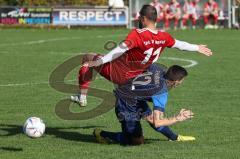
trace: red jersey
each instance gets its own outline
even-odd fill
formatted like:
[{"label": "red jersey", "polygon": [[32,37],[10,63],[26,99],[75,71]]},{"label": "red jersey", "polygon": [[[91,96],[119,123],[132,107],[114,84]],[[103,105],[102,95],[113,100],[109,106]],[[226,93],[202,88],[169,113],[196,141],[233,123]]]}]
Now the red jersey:
[{"label": "red jersey", "polygon": [[129,79],[133,78],[142,73],[153,63],[156,62],[165,48],[166,47],[171,47],[175,44],[175,40],[170,34],[166,32],[158,31],[154,32],[148,29],[144,28],[145,29],[134,29],[130,32],[125,40],[125,44],[127,44],[129,50],[123,54],[123,55],[111,62],[111,71],[113,75],[112,76],[113,79],[111,81],[118,84],[122,84],[126,83]]},{"label": "red jersey", "polygon": [[174,3],[170,2],[170,3],[166,5],[166,9],[168,14],[173,13],[171,14],[176,14],[180,8],[180,4],[178,2]]},{"label": "red jersey", "polygon": [[195,14],[196,16],[197,12],[197,3],[195,2],[186,2],[183,7],[184,12],[187,14]]},{"label": "red jersey", "polygon": [[206,9],[208,12],[212,12],[218,9],[218,4],[215,2],[214,1],[211,5],[208,1],[206,4],[205,2],[204,9]]}]

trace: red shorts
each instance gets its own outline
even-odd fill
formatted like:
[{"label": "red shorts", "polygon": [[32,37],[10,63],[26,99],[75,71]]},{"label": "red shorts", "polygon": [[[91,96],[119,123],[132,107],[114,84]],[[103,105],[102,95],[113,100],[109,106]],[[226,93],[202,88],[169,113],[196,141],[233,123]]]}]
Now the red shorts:
[{"label": "red shorts", "polygon": [[176,14],[172,12],[168,12],[170,13],[166,13],[165,15],[166,16],[164,17],[169,16],[170,19],[172,19],[176,18]]},{"label": "red shorts", "polygon": [[[131,79],[144,72],[141,70],[131,71],[128,66],[127,68],[124,64],[124,63],[119,60],[115,60],[112,62],[110,62],[94,68],[99,74],[115,84],[121,85],[125,84]],[[102,57],[102,55],[96,55],[96,58],[93,59],[96,59]]]},{"label": "red shorts", "polygon": [[187,15],[186,18],[187,19],[196,19],[197,17],[197,15],[193,14],[185,14]]}]

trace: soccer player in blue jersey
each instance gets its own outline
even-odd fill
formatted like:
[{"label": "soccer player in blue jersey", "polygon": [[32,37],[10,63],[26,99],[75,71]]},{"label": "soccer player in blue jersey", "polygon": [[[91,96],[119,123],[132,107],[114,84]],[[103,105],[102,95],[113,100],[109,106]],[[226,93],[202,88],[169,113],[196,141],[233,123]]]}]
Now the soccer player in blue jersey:
[{"label": "soccer player in blue jersey", "polygon": [[[165,108],[167,103],[168,93],[169,90],[176,87],[181,84],[184,79],[187,75],[187,71],[183,67],[175,65],[170,67],[166,72],[165,68],[158,64],[152,64],[148,70],[148,71],[142,74],[131,80],[126,84],[118,87],[115,91],[116,99],[115,113],[121,124],[122,132],[112,132],[104,131],[99,129],[95,129],[93,133],[96,139],[100,143],[110,143],[111,141],[119,143],[123,145],[139,145],[144,143],[143,131],[140,123],[141,119],[146,119],[148,122],[156,131],[161,133],[166,136],[169,140],[176,141],[191,141],[196,139],[191,136],[184,136],[176,134],[169,128],[170,125],[190,119],[194,115],[191,110],[182,109],[177,115],[169,118],[164,117]],[[153,102],[153,111],[148,107],[147,101]]]}]

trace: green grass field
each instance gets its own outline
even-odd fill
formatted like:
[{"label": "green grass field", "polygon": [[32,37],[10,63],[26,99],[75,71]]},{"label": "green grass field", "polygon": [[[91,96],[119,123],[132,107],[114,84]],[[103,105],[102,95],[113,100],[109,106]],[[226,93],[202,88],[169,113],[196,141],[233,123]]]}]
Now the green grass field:
[{"label": "green grass field", "polygon": [[[49,86],[48,79],[52,71],[60,64],[71,57],[86,52],[94,52],[105,53],[104,44],[109,40],[120,42],[129,31],[125,29],[90,29],[68,30],[44,30],[22,29],[5,29],[0,31],[0,159],[50,158],[62,159],[69,158],[119,158],[123,159],[132,158],[145,159],[149,158],[186,159],[218,158],[225,159],[240,158],[239,146],[240,147],[239,127],[240,119],[240,85],[239,67],[240,55],[240,32],[231,30],[207,31],[203,30],[189,31],[176,31],[170,33],[176,38],[194,43],[207,44],[214,51],[214,56],[210,57],[192,53],[182,53],[174,49],[166,49],[159,62],[168,65],[174,64],[189,65],[189,62],[178,61],[166,59],[166,57],[174,57],[198,61],[198,65],[188,68],[189,75],[183,85],[175,90],[171,91],[167,109],[167,114],[173,114],[183,108],[191,108],[196,115],[193,120],[185,122],[172,126],[173,130],[183,135],[192,135],[198,139],[194,142],[169,142],[162,135],[157,133],[142,120],[144,134],[147,143],[143,146],[125,147],[116,144],[108,145],[101,145],[96,143],[92,134],[94,128],[99,127],[106,130],[119,131],[120,126],[113,110],[95,118],[88,120],[67,121],[60,118],[55,114],[55,105],[60,99],[68,98],[70,94],[60,93]],[[22,125],[29,116],[37,116],[42,118],[47,126],[45,137],[37,139],[28,138],[22,132]],[[76,104],[70,105],[73,112],[83,112],[91,109],[101,102],[100,98],[89,97],[89,107],[80,109]],[[98,79],[92,83],[92,87],[112,92],[112,84],[103,79]],[[67,76],[66,80],[76,80],[77,68]]]}]

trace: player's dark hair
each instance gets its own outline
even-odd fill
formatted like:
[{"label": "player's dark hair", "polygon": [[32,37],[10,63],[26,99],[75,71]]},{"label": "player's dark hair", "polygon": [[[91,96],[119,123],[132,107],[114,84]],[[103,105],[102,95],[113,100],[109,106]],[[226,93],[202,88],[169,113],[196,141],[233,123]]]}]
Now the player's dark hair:
[{"label": "player's dark hair", "polygon": [[157,21],[157,11],[155,7],[150,5],[145,5],[141,8],[140,12],[140,16],[143,17],[145,16],[148,20],[155,22]]},{"label": "player's dark hair", "polygon": [[181,80],[188,75],[188,73],[185,68],[182,67],[177,65],[174,65],[170,67],[169,68],[164,76],[167,80],[174,81],[179,81]]}]

